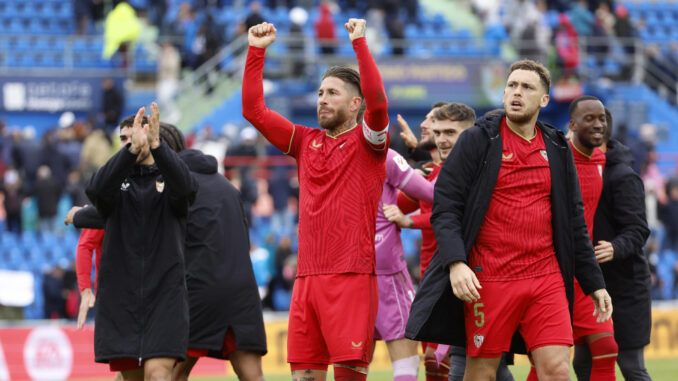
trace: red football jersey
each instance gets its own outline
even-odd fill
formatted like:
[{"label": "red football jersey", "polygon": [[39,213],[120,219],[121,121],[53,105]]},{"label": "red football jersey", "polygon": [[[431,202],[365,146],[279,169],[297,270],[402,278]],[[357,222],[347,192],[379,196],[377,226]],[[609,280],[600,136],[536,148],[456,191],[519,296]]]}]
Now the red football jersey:
[{"label": "red football jersey", "polygon": [[298,167],[300,187],[298,262],[296,276],[343,273],[375,273],[375,237],[377,209],[386,175],[385,163],[388,145],[388,124],[387,101],[380,74],[374,61],[369,52],[365,38],[359,38],[353,41],[361,77],[361,90],[365,100],[366,108],[363,123],[335,137],[329,136],[324,130],[295,125],[280,115],[265,107],[262,79],[265,49],[249,47],[243,85],[243,114],[273,145],[296,158]]},{"label": "red football jersey", "polygon": [[598,203],[601,196],[603,185],[603,179],[602,174],[605,166],[606,160],[605,154],[596,147],[590,157],[577,150],[574,145],[570,142],[577,172],[582,196],[587,227],[590,238],[593,240],[593,234],[594,218]]},{"label": "red football jersey", "polygon": [[487,212],[469,256],[469,263],[480,281],[501,281],[530,278],[560,272],[553,246],[551,199],[551,178],[547,152],[541,131],[537,126],[536,135],[532,140],[527,140],[510,129],[503,119],[500,131],[503,145],[502,162],[497,180]]}]

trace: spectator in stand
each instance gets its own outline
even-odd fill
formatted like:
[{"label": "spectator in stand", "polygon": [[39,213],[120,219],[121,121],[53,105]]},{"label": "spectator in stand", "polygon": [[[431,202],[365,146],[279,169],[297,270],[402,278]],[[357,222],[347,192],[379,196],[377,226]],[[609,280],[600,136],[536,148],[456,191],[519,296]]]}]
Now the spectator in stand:
[{"label": "spectator in stand", "polygon": [[102,104],[103,116],[103,120],[105,124],[107,133],[111,133],[118,125],[124,106],[124,98],[122,94],[115,86],[115,84],[112,78],[108,77],[102,81],[103,95]]},{"label": "spectator in stand", "polygon": [[87,34],[88,28],[90,24],[92,17],[92,6],[93,1],[87,0],[73,0],[73,15],[75,16],[76,30],[76,35],[82,35]]},{"label": "spectator in stand", "polygon": [[42,163],[42,149],[39,143],[35,138],[35,130],[32,126],[28,126],[23,129],[23,133],[17,130],[13,134],[12,159],[13,166],[20,172],[22,182],[27,190],[31,190],[35,181],[38,168]]},{"label": "spectator in stand", "polygon": [[9,167],[5,172],[3,182],[2,191],[4,195],[4,207],[6,215],[6,227],[7,231],[17,234],[21,234],[22,230],[21,221],[22,204],[25,197],[19,172],[14,167]]},{"label": "spectator in stand", "polygon": [[[659,215],[660,219],[664,225],[665,231],[665,241],[662,246],[663,250],[671,250],[675,253],[678,253],[678,177],[672,177],[667,181],[666,190],[668,200],[666,204],[660,207],[660,211]],[[674,282],[674,295],[675,293],[675,284]]]},{"label": "spectator in stand", "polygon": [[330,55],[335,53],[337,41],[336,37],[335,24],[332,14],[332,3],[323,0],[319,6],[319,12],[320,14],[315,24],[314,23],[316,38],[321,48],[321,53]]},{"label": "spectator in stand", "polygon": [[615,13],[616,19],[614,25],[614,34],[617,38],[619,43],[622,47],[625,54],[625,58],[622,64],[622,70],[620,76],[622,81],[629,81],[631,80],[635,51],[635,42],[633,39],[637,36],[637,32],[630,19],[629,18],[627,8],[622,4],[618,4],[615,9]]},{"label": "spectator in stand", "polygon": [[161,47],[160,56],[158,60],[158,78],[156,91],[158,95],[158,103],[160,108],[169,111],[165,119],[167,122],[174,123],[179,119],[180,115],[174,103],[174,98],[179,88],[179,84],[181,68],[181,57],[179,51],[170,41],[167,40],[162,43]]},{"label": "spectator in stand", "polygon": [[245,127],[240,134],[240,144],[227,152],[225,162],[225,170],[231,170],[229,178],[240,191],[249,227],[252,222],[252,205],[256,202],[258,194],[257,185],[255,179],[251,176],[250,166],[254,165],[258,154],[255,146],[257,135],[257,131],[252,127]]},{"label": "spectator in stand", "polygon": [[250,7],[250,12],[244,21],[245,28],[245,32],[249,30],[252,26],[257,25],[265,21],[265,19],[260,15],[261,9],[261,5],[258,1],[254,1],[250,3],[249,9]]},{"label": "spectator in stand", "polygon": [[290,63],[291,65],[290,71],[292,76],[296,78],[302,77],[305,72],[305,62],[304,52],[306,43],[303,28],[308,19],[308,12],[304,9],[300,7],[295,7],[289,11],[289,18],[291,22],[289,34],[290,40],[288,47],[291,57]]},{"label": "spectator in stand", "polygon": [[64,277],[65,273],[63,268],[57,266],[45,273],[42,287],[44,298],[44,317],[48,319],[58,319],[65,318],[65,304],[66,300],[65,298]]},{"label": "spectator in stand", "polygon": [[62,187],[52,174],[52,172],[48,166],[44,165],[38,169],[36,182],[32,193],[36,196],[38,208],[40,232],[56,232],[57,224],[56,218],[57,214],[57,208],[62,192]]},{"label": "spectator in stand", "polygon": [[592,35],[593,28],[594,22],[594,16],[592,12],[588,10],[588,5],[587,1],[583,0],[578,1],[573,3],[570,9],[567,13],[571,21],[573,26],[577,30],[578,35],[583,36],[588,36]]},{"label": "spectator in stand", "polygon": [[397,56],[403,56],[405,51],[404,47],[406,43],[405,39],[404,28],[404,24],[397,15],[392,16],[394,17],[389,17],[386,24],[386,28],[392,47],[392,55]]},{"label": "spectator in stand", "polygon": [[555,46],[557,54],[557,62],[562,71],[562,77],[564,80],[568,79],[575,74],[575,71],[579,65],[579,51],[578,34],[569,18],[566,14],[559,14],[559,24],[554,34],[555,40]]}]

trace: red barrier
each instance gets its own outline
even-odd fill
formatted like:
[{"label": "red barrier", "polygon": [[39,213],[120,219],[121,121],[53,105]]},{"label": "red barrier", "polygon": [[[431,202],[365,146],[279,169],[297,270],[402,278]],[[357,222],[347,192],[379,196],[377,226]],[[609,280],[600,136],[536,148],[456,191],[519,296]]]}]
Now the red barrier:
[{"label": "red barrier", "polygon": [[[93,339],[94,329],[92,325],[87,325],[81,330],[77,330],[75,326],[51,325],[39,325],[41,326],[0,328],[0,381],[9,380],[26,380],[35,379],[46,380],[87,379],[97,378],[104,379],[112,379],[114,374],[110,372],[107,364],[94,363],[94,354]],[[191,375],[224,375],[231,370],[225,361],[213,359],[202,358],[194,368]]]}]

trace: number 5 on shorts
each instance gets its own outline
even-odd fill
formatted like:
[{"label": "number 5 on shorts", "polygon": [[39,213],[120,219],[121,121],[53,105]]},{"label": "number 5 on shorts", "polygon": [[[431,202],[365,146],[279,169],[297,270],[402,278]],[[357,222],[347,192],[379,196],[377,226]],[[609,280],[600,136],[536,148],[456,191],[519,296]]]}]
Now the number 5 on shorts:
[{"label": "number 5 on shorts", "polygon": [[475,303],[473,306],[475,321],[475,325],[478,327],[483,327],[485,322],[485,316],[484,312],[480,310],[485,305],[482,303]]}]

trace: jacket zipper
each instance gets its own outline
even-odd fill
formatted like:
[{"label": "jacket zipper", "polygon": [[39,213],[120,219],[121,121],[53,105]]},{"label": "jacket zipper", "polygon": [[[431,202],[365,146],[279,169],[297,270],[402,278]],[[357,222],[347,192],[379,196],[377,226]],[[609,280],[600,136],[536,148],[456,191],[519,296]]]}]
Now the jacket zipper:
[{"label": "jacket zipper", "polygon": [[[142,206],[141,208],[142,243],[141,260],[140,289],[141,333],[140,338],[139,359],[139,366],[142,366],[142,358],[144,342],[145,326],[144,303],[143,304],[144,291],[144,278],[145,264],[146,242],[146,220],[145,222],[146,211],[145,207],[147,203],[143,202],[144,193],[139,200]],[[143,171],[143,167],[141,167],[140,177],[144,184],[144,191],[145,189],[145,180]]]}]

